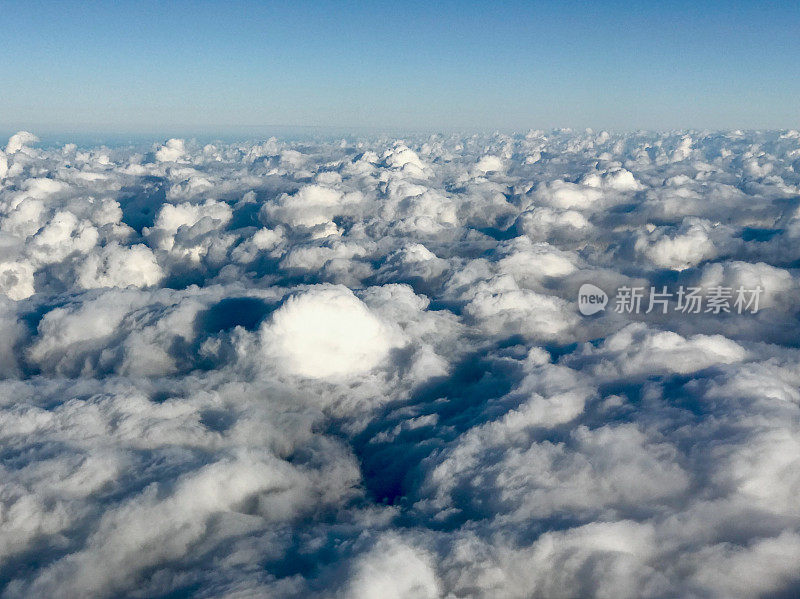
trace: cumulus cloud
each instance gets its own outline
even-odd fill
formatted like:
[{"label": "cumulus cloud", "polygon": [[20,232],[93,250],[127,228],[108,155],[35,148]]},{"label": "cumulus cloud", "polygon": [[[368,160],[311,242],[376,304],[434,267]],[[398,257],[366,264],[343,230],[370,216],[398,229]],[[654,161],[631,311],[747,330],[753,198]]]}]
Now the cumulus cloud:
[{"label": "cumulus cloud", "polygon": [[687,339],[674,332],[651,330],[643,323],[633,323],[607,338],[597,347],[588,344],[581,354],[575,354],[574,359],[580,361],[585,359],[590,363],[600,361],[590,367],[600,377],[610,374],[617,377],[623,376],[632,377],[642,374],[663,373],[675,373],[684,374],[694,372],[716,364],[727,364],[742,361],[747,355],[746,350],[735,342],[720,335],[695,335]]},{"label": "cumulus cloud", "polygon": [[353,566],[353,572],[346,591],[346,596],[361,599],[368,599],[373,597],[427,599],[434,599],[442,595],[433,566],[433,556],[423,549],[403,542],[401,538],[392,536],[383,537],[368,551],[357,560]]},{"label": "cumulus cloud", "polygon": [[[7,597],[201,596],[206,597],[738,597],[798,595],[800,545],[800,389],[797,303],[800,218],[797,207],[799,140],[797,132],[626,134],[565,130],[489,135],[211,143],[173,139],[147,147],[52,147],[23,131],[11,137],[0,155],[0,571],[0,595]],[[587,282],[613,297],[617,287],[761,289],[758,313],[665,310],[624,312],[610,296],[605,310],[582,317],[576,293]]]},{"label": "cumulus cloud", "polygon": [[565,246],[572,242],[588,241],[590,234],[591,223],[584,215],[575,210],[555,210],[545,206],[539,206],[521,214],[517,221],[517,228],[523,233],[535,241],[546,241]]},{"label": "cumulus cloud", "polygon": [[161,270],[152,251],[146,245],[138,244],[126,249],[117,244],[113,243],[106,246],[99,252],[88,257],[79,268],[78,277],[78,285],[87,289],[98,287],[125,287],[129,286],[144,287],[155,285],[162,279],[163,275]]},{"label": "cumulus cloud", "polygon": [[680,271],[686,269],[731,250],[735,242],[733,238],[733,230],[719,223],[712,223],[706,220],[694,218],[685,218],[679,228],[648,225],[635,242],[635,250],[655,266]]},{"label": "cumulus cloud", "polygon": [[5,152],[10,155],[15,153],[30,145],[39,141],[38,137],[27,131],[20,131],[10,137],[6,146]]},{"label": "cumulus cloud", "polygon": [[34,270],[30,264],[26,262],[4,262],[0,264],[0,290],[9,298],[13,300],[19,300],[27,298],[34,294],[34,281],[33,274]]},{"label": "cumulus cloud", "polygon": [[181,139],[172,138],[168,140],[156,150],[155,157],[158,162],[175,162],[184,156],[185,152],[185,142]]},{"label": "cumulus cloud", "polygon": [[340,377],[358,375],[375,368],[386,359],[390,350],[401,343],[400,335],[377,317],[346,287],[326,287],[321,289],[312,289],[299,295],[288,298],[265,325],[262,331],[262,339],[266,354],[275,356],[289,373],[312,378]]}]

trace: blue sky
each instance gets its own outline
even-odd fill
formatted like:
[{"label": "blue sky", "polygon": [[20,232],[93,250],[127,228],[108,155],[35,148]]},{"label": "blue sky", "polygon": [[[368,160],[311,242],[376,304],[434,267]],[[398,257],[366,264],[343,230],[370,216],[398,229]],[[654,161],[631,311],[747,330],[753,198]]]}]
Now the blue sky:
[{"label": "blue sky", "polygon": [[348,129],[468,130],[591,127],[615,130],[689,128],[792,128],[800,124],[800,2],[661,2],[655,3],[585,2],[406,2],[400,3],[320,2],[0,2],[0,130],[27,128],[41,133],[79,131],[154,133],[239,134],[279,127],[324,127]]}]

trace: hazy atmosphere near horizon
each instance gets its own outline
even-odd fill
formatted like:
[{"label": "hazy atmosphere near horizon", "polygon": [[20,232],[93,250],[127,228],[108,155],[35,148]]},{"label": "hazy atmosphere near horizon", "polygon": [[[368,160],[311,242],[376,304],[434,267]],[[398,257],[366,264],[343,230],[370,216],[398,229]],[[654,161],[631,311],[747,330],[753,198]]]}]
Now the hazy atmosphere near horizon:
[{"label": "hazy atmosphere near horizon", "polygon": [[533,2],[333,2],[329,0],[272,2],[33,2],[1,2],[0,127],[12,133],[22,127],[38,133],[113,133],[162,135],[252,135],[271,128],[304,127],[409,131],[506,131],[561,127],[607,129],[615,131],[685,129],[778,129],[796,127],[800,92],[800,5],[796,2]]},{"label": "hazy atmosphere near horizon", "polygon": [[433,599],[793,599],[800,596],[800,7],[797,2],[186,2],[0,1],[0,599],[206,598]]}]

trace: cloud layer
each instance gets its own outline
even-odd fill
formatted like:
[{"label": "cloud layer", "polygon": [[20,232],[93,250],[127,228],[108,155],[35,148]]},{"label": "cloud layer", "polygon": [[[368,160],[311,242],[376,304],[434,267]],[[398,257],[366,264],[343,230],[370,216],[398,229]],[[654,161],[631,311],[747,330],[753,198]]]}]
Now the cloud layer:
[{"label": "cloud layer", "polygon": [[[800,136],[797,132],[630,134],[534,130],[526,135],[217,144],[171,139],[143,153],[131,148],[42,148],[30,132],[14,134],[0,153],[0,383],[0,589],[1,597],[503,597],[787,597],[800,593],[800,351],[797,346],[800,249]],[[613,307],[587,318],[577,311],[577,291],[586,282],[610,293],[622,286],[764,288],[758,313],[617,313]]]}]

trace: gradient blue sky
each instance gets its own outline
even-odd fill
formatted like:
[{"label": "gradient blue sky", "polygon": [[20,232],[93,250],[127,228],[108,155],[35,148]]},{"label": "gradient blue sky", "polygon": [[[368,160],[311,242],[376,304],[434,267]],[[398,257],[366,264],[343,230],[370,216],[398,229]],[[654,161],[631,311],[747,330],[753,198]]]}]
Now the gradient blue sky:
[{"label": "gradient blue sky", "polygon": [[26,128],[40,133],[79,131],[221,134],[253,133],[273,127],[332,127],[351,129],[467,130],[590,127],[618,130],[688,128],[797,128],[800,121],[800,2],[445,2],[319,2],[0,2],[0,130]]}]

